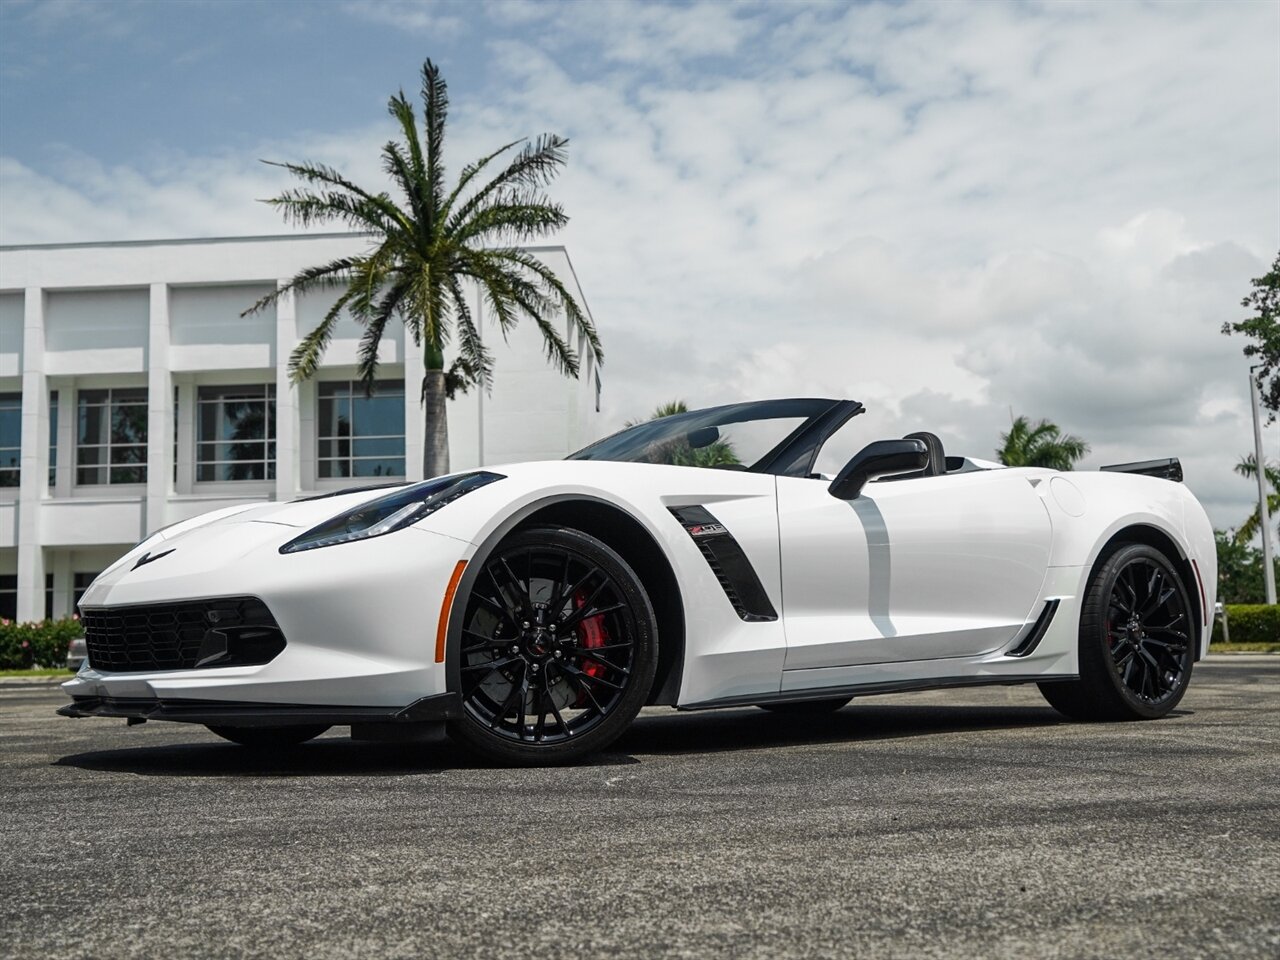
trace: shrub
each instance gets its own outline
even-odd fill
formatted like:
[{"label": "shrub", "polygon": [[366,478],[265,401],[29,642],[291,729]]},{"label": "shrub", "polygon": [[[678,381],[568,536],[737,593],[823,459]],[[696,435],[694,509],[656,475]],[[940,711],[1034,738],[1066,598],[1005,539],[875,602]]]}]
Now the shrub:
[{"label": "shrub", "polygon": [[65,666],[70,641],[83,634],[80,622],[76,616],[54,620],[19,622],[0,619],[0,669],[26,669],[36,667],[56,667]]},{"label": "shrub", "polygon": [[[1252,604],[1225,604],[1231,643],[1269,643],[1280,642],[1280,605]],[[1223,641],[1221,619],[1215,617],[1212,642],[1219,642]]]}]

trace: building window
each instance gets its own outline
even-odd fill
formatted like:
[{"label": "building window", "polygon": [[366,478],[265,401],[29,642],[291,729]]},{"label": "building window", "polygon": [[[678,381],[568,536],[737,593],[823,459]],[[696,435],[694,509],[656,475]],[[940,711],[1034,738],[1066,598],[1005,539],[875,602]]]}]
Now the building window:
[{"label": "building window", "polygon": [[80,601],[88,588],[99,574],[95,572],[76,572],[73,576],[73,589],[72,612],[77,614]]},{"label": "building window", "polygon": [[21,404],[21,393],[2,393],[0,397],[0,487],[17,487],[20,483],[21,422],[22,417]]},{"label": "building window", "polygon": [[56,481],[57,447],[58,405],[58,391],[50,391],[49,411],[50,430],[48,471],[48,483],[50,487],[54,486]]},{"label": "building window", "polygon": [[366,396],[363,384],[357,381],[329,382],[319,384],[318,451],[318,478],[377,477],[405,477],[405,397],[403,380],[379,381],[375,395]]},{"label": "building window", "polygon": [[0,575],[0,619],[16,620],[17,598],[17,575]]},{"label": "building window", "polygon": [[78,430],[76,464],[76,482],[81,485],[146,483],[147,474],[147,388],[110,388],[78,391]]},{"label": "building window", "polygon": [[197,427],[196,480],[202,482],[219,481],[268,480],[275,479],[275,385],[255,385],[228,387],[199,387],[197,402]]},{"label": "building window", "polygon": [[51,573],[46,573],[45,578],[45,620],[52,619],[53,615],[54,585],[54,575]]}]

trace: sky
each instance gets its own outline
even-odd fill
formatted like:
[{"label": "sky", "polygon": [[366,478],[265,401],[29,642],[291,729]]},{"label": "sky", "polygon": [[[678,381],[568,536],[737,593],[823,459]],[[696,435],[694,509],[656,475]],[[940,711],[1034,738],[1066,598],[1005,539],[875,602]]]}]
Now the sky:
[{"label": "sky", "polygon": [[[0,0],[0,244],[286,233],[288,228],[261,202],[289,183],[259,159],[325,161],[367,184],[382,185],[377,149],[396,131],[384,105],[400,87],[413,94],[424,57],[435,59],[449,82],[452,105],[447,147],[451,170],[512,139],[552,131],[570,138],[569,164],[552,190],[573,219],[555,241],[565,243],[604,341],[606,426],[613,427],[675,397],[696,405],[784,395],[851,396],[869,407],[857,424],[864,440],[931,429],[951,452],[991,457],[1013,414],[1049,419],[1092,444],[1083,466],[1176,455],[1217,527],[1235,526],[1249,513],[1255,488],[1231,469],[1253,447],[1244,341],[1218,333],[1280,250],[1280,1],[1053,3],[461,2],[304,0]],[[1266,429],[1266,456],[1280,458],[1280,426]]]}]

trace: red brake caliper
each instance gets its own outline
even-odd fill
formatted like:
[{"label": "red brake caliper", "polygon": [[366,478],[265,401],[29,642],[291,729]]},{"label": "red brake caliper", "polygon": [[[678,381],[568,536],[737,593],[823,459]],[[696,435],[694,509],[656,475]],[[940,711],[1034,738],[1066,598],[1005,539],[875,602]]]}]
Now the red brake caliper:
[{"label": "red brake caliper", "polygon": [[[609,635],[604,623],[604,615],[600,614],[582,621],[575,627],[581,646],[586,649],[601,647],[608,643]],[[606,671],[606,666],[594,660],[584,659],[580,666],[581,671],[591,677],[601,677]],[[580,591],[573,596],[574,609],[580,609],[587,603],[585,592]],[[585,694],[579,694],[577,706],[581,706],[586,698]]]}]

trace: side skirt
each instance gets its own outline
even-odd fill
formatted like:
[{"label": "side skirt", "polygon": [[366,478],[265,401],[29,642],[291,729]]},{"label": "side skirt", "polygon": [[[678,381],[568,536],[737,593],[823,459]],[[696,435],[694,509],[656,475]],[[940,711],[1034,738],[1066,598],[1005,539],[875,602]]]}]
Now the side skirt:
[{"label": "side skirt", "polygon": [[997,685],[1017,685],[1031,683],[1077,680],[1078,674],[1053,676],[1008,674],[998,676],[911,679],[809,689],[804,690],[731,697],[677,706],[677,710],[688,711],[778,703],[831,699],[844,696],[851,697],[937,689]]}]

